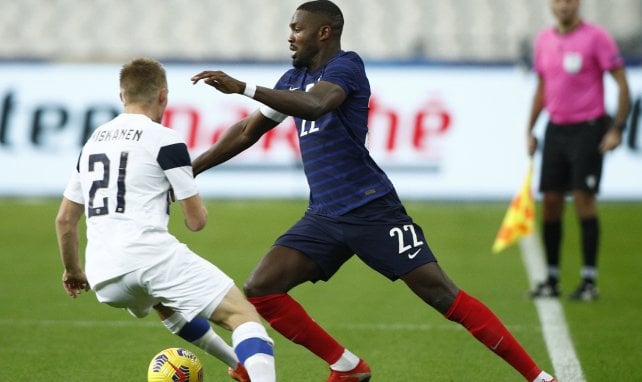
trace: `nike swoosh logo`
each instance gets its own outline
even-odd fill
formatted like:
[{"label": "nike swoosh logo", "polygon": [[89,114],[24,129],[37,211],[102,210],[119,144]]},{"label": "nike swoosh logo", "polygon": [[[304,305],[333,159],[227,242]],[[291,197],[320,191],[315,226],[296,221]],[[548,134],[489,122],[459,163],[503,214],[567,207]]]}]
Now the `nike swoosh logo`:
[{"label": "nike swoosh logo", "polygon": [[413,253],[408,255],[408,258],[411,259],[412,259],[418,255],[418,253],[423,249],[421,248],[419,249]]},{"label": "nike swoosh logo", "polygon": [[496,350],[502,341],[503,341],[504,338],[503,335],[495,345],[491,347],[492,350]]},{"label": "nike swoosh logo", "polygon": [[290,92],[291,91],[294,91],[300,89],[297,87],[289,87]]}]

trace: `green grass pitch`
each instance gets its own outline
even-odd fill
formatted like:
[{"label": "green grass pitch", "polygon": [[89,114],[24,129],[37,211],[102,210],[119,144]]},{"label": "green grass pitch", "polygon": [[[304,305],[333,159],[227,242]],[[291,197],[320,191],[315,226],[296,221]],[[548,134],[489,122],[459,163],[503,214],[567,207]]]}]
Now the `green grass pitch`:
[{"label": "green grass pitch", "polygon": [[[7,198],[0,201],[0,381],[144,381],[149,360],[165,347],[182,346],[194,351],[202,359],[206,382],[228,381],[225,365],[169,333],[155,316],[137,320],[123,311],[99,304],[91,292],[72,300],[65,295],[60,280],[62,271],[55,239],[54,221],[58,200],[27,201]],[[305,284],[291,292],[317,321],[347,347],[367,360],[373,369],[373,380],[383,382],[428,381],[521,381],[521,376],[454,323],[446,320],[409,292],[402,282],[391,283],[353,257],[329,283]],[[641,202],[600,204],[602,234],[600,266],[601,300],[586,305],[561,300],[574,346],[588,381],[642,381],[642,259]],[[495,256],[489,251],[508,203],[436,202],[407,202],[408,213],[423,227],[431,247],[447,273],[459,286],[491,307],[542,367],[552,370],[534,304],[525,297],[529,285],[517,245]],[[277,236],[304,213],[306,202],[271,200],[258,201],[208,200],[209,222],[204,232],[192,233],[183,228],[179,210],[175,206],[170,230],[199,254],[216,264],[234,278],[239,286]],[[300,346],[294,345],[270,329],[276,344],[277,375],[280,381],[323,381],[328,376],[327,365]],[[580,264],[577,222],[569,202],[564,229],[562,289],[567,293],[577,284]],[[229,332],[214,328],[224,338],[229,339]]]}]

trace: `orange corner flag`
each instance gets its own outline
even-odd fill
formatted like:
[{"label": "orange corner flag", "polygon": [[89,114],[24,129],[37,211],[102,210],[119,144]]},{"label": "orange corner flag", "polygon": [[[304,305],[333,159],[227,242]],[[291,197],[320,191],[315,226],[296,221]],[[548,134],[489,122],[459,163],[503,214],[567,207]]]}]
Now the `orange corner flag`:
[{"label": "orange corner flag", "polygon": [[529,235],[533,232],[535,217],[535,210],[533,194],[531,188],[533,166],[531,161],[526,176],[519,192],[512,200],[501,225],[492,248],[492,252],[496,254],[500,252],[517,241],[523,236]]}]

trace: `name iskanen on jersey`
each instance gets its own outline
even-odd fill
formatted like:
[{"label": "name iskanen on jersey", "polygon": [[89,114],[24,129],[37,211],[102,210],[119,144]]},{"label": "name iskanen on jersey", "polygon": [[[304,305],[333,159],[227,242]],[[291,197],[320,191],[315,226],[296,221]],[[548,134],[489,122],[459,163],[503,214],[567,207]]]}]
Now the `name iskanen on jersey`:
[{"label": "name iskanen on jersey", "polygon": [[96,131],[92,136],[90,140],[98,142],[104,141],[127,140],[132,140],[139,141],[144,131],[140,129],[115,129],[113,130],[102,130]]}]

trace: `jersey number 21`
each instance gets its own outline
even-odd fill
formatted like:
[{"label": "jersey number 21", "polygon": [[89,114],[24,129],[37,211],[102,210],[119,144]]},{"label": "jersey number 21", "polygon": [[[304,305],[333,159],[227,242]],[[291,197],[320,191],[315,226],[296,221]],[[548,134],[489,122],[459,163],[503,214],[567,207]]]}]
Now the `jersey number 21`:
[{"label": "jersey number 21", "polygon": [[[88,172],[94,172],[97,163],[101,163],[103,168],[103,175],[102,179],[97,179],[93,181],[89,191],[88,212],[88,217],[104,215],[109,214],[109,205],[107,196],[102,198],[102,206],[98,207],[94,207],[95,198],[98,190],[104,188],[108,188],[110,180],[110,168],[111,162],[108,156],[104,153],[88,155]],[[125,209],[125,179],[128,156],[128,152],[121,152],[118,167],[117,192],[115,213],[124,213]]]}]

